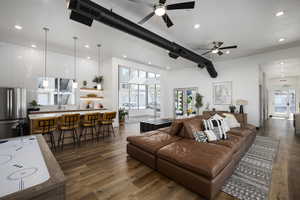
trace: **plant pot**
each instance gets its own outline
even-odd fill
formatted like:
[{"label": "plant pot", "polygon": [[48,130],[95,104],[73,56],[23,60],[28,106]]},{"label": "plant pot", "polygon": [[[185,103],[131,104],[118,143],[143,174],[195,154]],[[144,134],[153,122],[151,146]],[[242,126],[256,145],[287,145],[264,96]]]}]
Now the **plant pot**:
[{"label": "plant pot", "polygon": [[125,124],[125,119],[120,120],[122,119],[119,120],[119,125],[122,126],[126,125]]}]

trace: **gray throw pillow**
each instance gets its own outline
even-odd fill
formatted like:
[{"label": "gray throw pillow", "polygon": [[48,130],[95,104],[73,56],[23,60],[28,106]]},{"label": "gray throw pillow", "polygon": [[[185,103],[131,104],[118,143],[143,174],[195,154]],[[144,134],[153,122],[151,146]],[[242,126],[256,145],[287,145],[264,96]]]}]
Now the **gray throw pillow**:
[{"label": "gray throw pillow", "polygon": [[206,143],[208,140],[207,135],[202,131],[198,131],[193,133],[194,137],[197,142],[202,142]]}]

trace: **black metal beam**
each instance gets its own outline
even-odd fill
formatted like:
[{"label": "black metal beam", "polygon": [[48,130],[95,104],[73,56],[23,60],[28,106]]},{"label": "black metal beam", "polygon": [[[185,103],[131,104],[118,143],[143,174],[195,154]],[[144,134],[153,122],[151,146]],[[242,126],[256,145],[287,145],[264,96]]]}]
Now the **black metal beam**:
[{"label": "black metal beam", "polygon": [[122,31],[151,43],[169,51],[171,58],[182,57],[193,62],[197,63],[199,67],[205,67],[212,78],[216,78],[218,74],[215,69],[211,61],[183,47],[160,36],[152,32],[121,16],[116,14],[109,10],[89,0],[70,0],[68,9],[72,10],[71,19],[89,26],[91,26],[94,19],[95,20]]}]

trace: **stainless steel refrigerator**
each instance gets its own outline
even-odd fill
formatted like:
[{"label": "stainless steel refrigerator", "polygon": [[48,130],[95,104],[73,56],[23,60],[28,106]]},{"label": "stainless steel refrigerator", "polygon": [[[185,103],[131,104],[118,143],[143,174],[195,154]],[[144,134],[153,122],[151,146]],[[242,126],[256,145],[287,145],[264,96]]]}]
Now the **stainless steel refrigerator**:
[{"label": "stainless steel refrigerator", "polygon": [[0,139],[4,138],[15,137],[21,135],[22,135],[22,130],[20,128],[22,123],[23,123],[27,116],[27,104],[26,99],[27,93],[26,89],[20,88],[1,88],[0,86]]}]

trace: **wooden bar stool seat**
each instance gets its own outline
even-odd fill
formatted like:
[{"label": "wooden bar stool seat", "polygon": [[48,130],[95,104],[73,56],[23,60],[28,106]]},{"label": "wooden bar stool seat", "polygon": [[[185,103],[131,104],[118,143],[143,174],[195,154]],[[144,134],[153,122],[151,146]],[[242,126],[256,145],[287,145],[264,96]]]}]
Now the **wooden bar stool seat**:
[{"label": "wooden bar stool seat", "polygon": [[[79,141],[81,141],[81,137],[84,137],[86,143],[87,139],[87,135],[90,134],[92,136],[92,140],[94,140],[94,133],[96,137],[97,131],[96,129],[98,124],[99,116],[99,114],[97,113],[88,113],[90,114],[86,114],[83,116],[83,120],[81,124],[82,130],[81,135],[80,133]],[[90,133],[88,133],[88,130],[90,130]]]},{"label": "wooden bar stool seat", "polygon": [[50,139],[45,141],[50,142],[51,146],[52,149],[56,151],[56,148],[54,136],[54,132],[57,131],[57,125],[58,118],[54,117],[48,117],[50,118],[45,118],[39,119],[34,121],[33,126],[32,133],[34,134],[38,134],[47,135],[49,138]]},{"label": "wooden bar stool seat", "polygon": [[77,131],[80,126],[80,114],[67,114],[60,117],[59,122],[59,126],[58,128],[60,132],[58,142],[58,146],[61,146],[61,149],[63,149],[64,145],[65,134],[68,132],[72,132],[72,136],[67,138],[72,138],[74,146],[77,144],[79,144],[79,138],[77,132]]},{"label": "wooden bar stool seat", "polygon": [[116,112],[108,112],[103,114],[103,120],[101,122],[101,126],[102,126],[104,130],[103,133],[104,136],[107,131],[108,135],[109,136],[111,132],[112,132],[115,137],[115,134],[113,126],[114,119],[116,118]]}]

